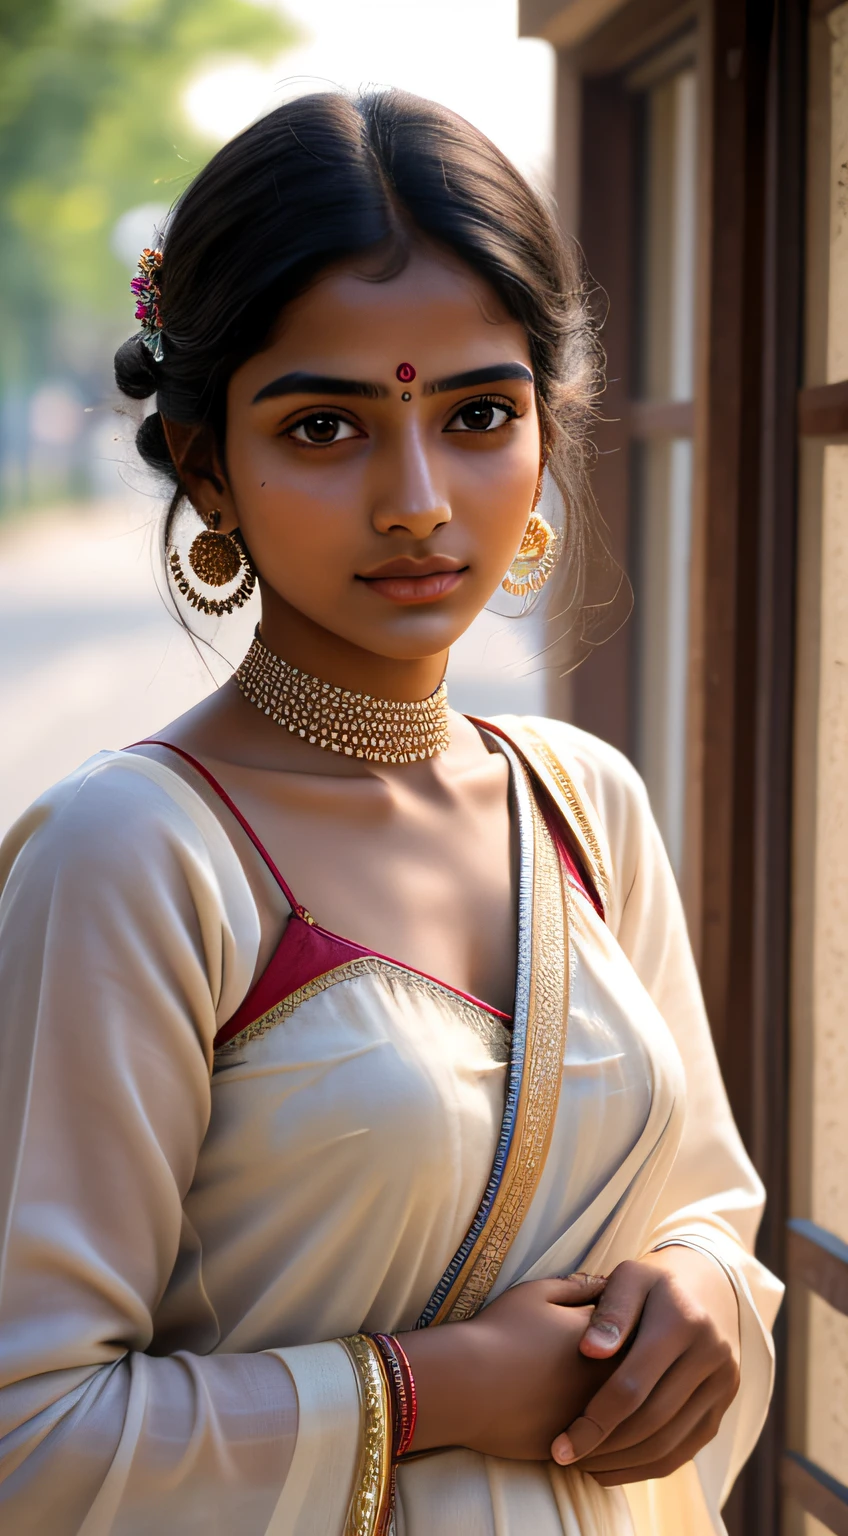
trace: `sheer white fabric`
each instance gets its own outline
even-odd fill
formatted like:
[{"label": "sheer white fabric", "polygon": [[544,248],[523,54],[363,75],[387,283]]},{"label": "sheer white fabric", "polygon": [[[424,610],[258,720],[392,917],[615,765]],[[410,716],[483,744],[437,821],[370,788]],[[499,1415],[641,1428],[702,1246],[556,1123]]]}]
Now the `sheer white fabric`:
[{"label": "sheer white fabric", "polygon": [[[262,929],[252,886],[219,817],[178,773],[154,760],[105,752],[38,801],[5,841],[0,868],[0,1197],[4,1230],[0,1287],[0,1525],[24,1534],[138,1536],[163,1524],[170,1536],[342,1534],[358,1440],[359,1404],[349,1358],[334,1339],[365,1327],[411,1327],[467,1228],[487,1180],[500,1124],[504,1070],[448,990],[424,986],[399,968],[356,974],[315,995],[212,1073],[214,1036],[250,989]],[[701,1246],[726,1267],[740,1295],[744,1385],[717,1439],[674,1484],[693,1533],[720,1528],[719,1501],[760,1429],[771,1384],[770,1325],[780,1289],[749,1256],[763,1195],[728,1116],[675,887],[638,778],[615,753],[568,727],[536,722],[574,775],[605,843],[613,890],[607,928],[583,900],[574,901],[570,1023],[560,1104],[545,1173],[495,1287],[588,1264],[597,1270],[671,1238]],[[568,1469],[519,1465],[454,1451],[400,1469],[400,1536],[524,1536],[621,1536],[653,1530],[639,1504]]]}]

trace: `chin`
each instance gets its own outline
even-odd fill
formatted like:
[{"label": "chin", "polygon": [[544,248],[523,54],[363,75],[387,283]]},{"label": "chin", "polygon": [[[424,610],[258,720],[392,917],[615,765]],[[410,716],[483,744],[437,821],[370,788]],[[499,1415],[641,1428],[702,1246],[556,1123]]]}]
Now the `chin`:
[{"label": "chin", "polygon": [[459,621],[446,622],[446,616],[431,616],[426,621],[418,609],[414,617],[411,611],[406,614],[407,622],[381,628],[355,639],[356,644],[372,653],[397,661],[416,661],[425,659],[450,649],[473,622],[476,612]]}]

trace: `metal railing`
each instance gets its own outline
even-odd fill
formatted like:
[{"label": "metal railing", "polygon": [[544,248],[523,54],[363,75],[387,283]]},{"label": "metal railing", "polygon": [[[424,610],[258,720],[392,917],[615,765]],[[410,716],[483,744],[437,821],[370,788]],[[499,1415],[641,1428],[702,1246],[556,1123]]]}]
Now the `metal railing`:
[{"label": "metal railing", "polygon": [[[787,1271],[789,1280],[803,1284],[841,1313],[848,1316],[848,1245],[833,1234],[808,1220],[794,1219],[787,1222]],[[783,1488],[810,1514],[836,1536],[848,1536],[848,1487],[799,1452],[785,1451],[781,1463],[781,1480]]]}]

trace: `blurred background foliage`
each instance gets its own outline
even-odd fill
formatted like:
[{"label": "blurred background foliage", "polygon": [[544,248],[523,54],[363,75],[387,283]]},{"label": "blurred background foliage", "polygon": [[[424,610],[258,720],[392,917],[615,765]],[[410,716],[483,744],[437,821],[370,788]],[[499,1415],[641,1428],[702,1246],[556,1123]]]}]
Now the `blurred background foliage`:
[{"label": "blurred background foliage", "polygon": [[[158,551],[163,489],[139,462],[132,440],[141,403],[124,401],[113,384],[112,359],[116,346],[136,329],[129,286],[141,247],[152,243],[156,224],[216,148],[268,107],[307,90],[395,84],[446,103],[488,133],[532,178],[548,183],[553,147],[555,60],[550,44],[517,36],[517,0],[0,0],[0,719],[0,833],[47,786],[102,747],[145,738],[200,700],[246,651],[257,615],[252,608],[208,626],[191,614],[192,629],[213,643],[196,650],[159,596],[168,586]],[[515,627],[490,613],[459,643],[451,658],[451,698],[460,710],[544,713],[548,644],[535,622]]]},{"label": "blurred background foliage", "polygon": [[30,504],[49,496],[88,493],[90,461],[79,416],[109,395],[111,358],[115,345],[134,328],[128,284],[134,265],[132,252],[151,240],[154,224],[212,152],[184,112],[183,95],[192,77],[209,64],[235,56],[266,62],[295,40],[295,29],[278,12],[247,0],[0,0],[0,493],[0,508]]}]

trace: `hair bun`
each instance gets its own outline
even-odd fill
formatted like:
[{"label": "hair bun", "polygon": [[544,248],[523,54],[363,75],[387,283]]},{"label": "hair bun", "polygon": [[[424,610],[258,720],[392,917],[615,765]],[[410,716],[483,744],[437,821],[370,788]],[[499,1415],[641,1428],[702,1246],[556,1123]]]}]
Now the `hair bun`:
[{"label": "hair bun", "polygon": [[156,392],[160,381],[160,365],[154,360],[141,335],[135,335],[122,344],[115,355],[114,364],[116,382],[122,393],[134,399],[146,399]]},{"label": "hair bun", "polygon": [[136,447],[141,456],[150,468],[174,481],[178,478],[168,445],[160,414],[156,411],[144,418],[136,436]]}]

